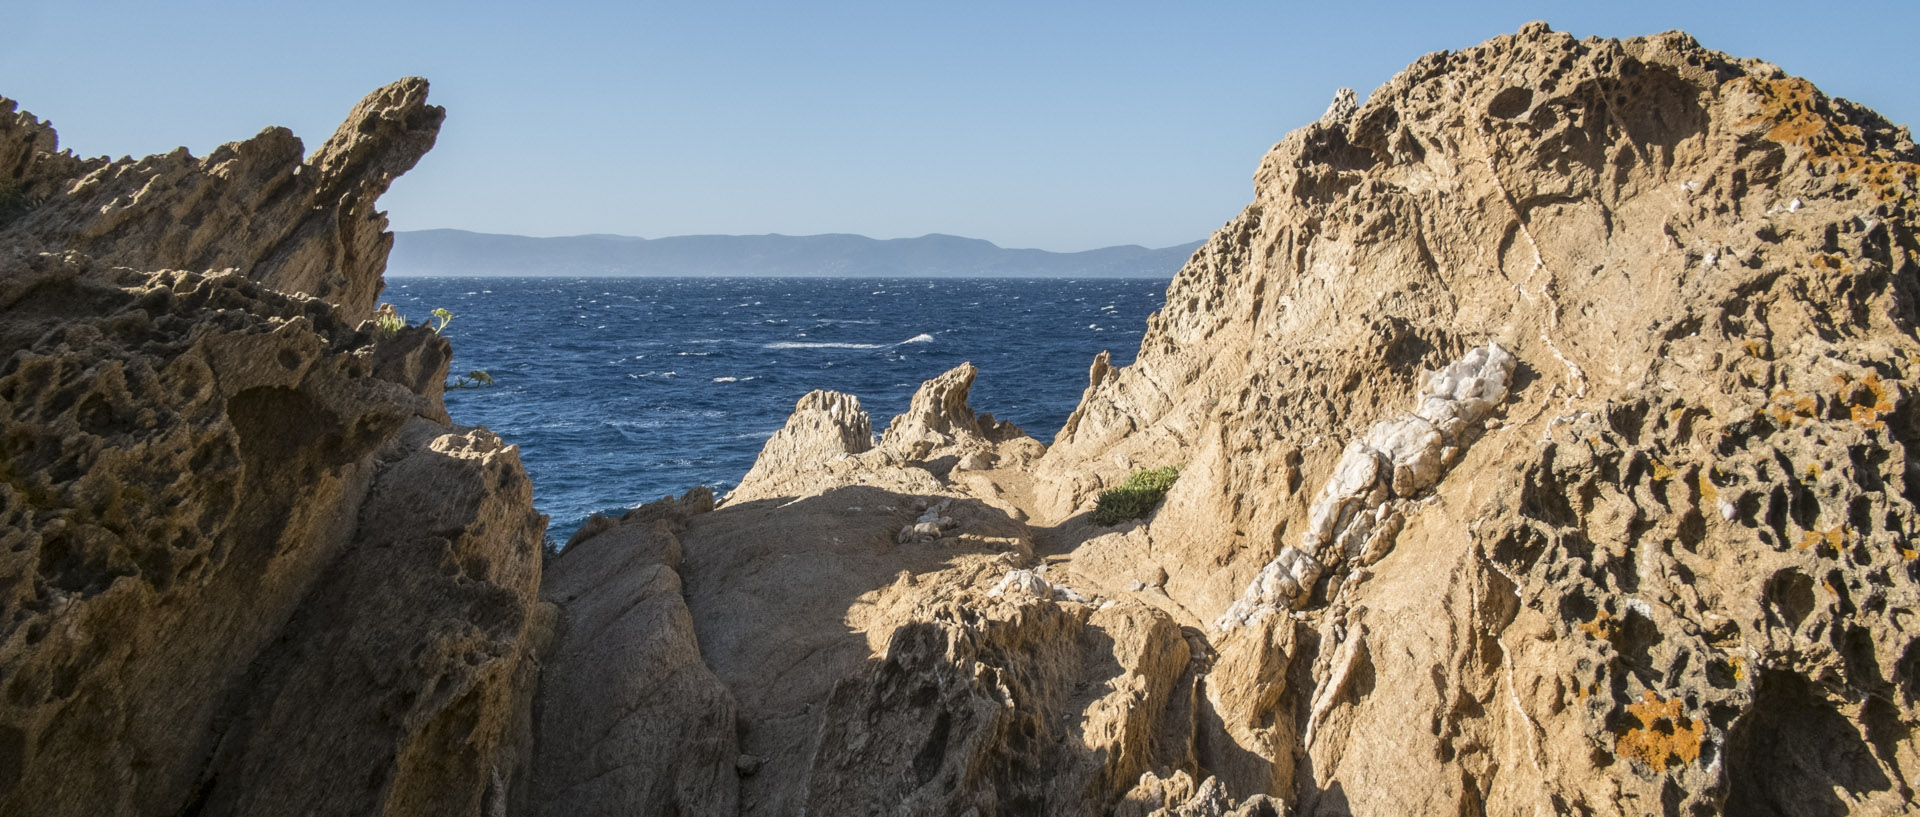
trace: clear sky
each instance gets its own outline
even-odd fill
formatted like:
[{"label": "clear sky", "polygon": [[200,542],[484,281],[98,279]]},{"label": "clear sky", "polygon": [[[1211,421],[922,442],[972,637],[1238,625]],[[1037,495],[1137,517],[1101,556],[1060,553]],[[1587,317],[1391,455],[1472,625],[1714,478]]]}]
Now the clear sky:
[{"label": "clear sky", "polygon": [[1262,153],[1288,131],[1316,118],[1341,85],[1365,94],[1425,52],[1469,46],[1538,18],[1574,35],[1629,36],[1683,27],[1711,48],[1766,59],[1904,124],[1920,117],[1920,1],[1906,0],[1696,2],[1692,1],[1481,2],[1051,3],[726,3],[271,2],[17,0],[6,5],[0,92],[59,127],[63,144],[85,155],[146,155],[185,145],[196,154],[278,123],[317,147],[365,92],[403,75],[426,75],[449,114],[437,147],[383,199],[396,229],[447,227],[534,235],[851,232],[886,238],[941,232],[989,239],[1004,246],[1073,250],[1116,244],[1170,245],[1203,238],[1251,199],[1250,177]]}]

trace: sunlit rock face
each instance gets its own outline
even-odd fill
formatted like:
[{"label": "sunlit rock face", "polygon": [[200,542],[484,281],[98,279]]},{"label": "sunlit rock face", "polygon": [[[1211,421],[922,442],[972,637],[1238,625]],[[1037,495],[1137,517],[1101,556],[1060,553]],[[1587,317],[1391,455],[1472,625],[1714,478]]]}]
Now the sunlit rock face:
[{"label": "sunlit rock face", "polygon": [[[1132,366],[1093,362],[1086,395],[1050,448],[970,407],[971,365],[930,379],[879,437],[852,395],[809,393],[734,495],[717,504],[704,490],[590,522],[543,572],[514,452],[483,431],[441,425],[445,344],[425,329],[377,335],[351,297],[374,283],[277,287],[260,265],[222,274],[34,251],[4,259],[2,369],[7,621],[0,660],[0,811],[242,813],[1198,814],[1907,813],[1916,807],[1920,569],[1908,443],[1916,438],[1919,155],[1905,130],[1766,64],[1706,50],[1684,34],[1582,42],[1537,24],[1470,49],[1425,56],[1362,102],[1349,91],[1260,162],[1252,204],[1201,248],[1173,282]],[[0,123],[0,161],[32,155],[39,203],[0,228],[53,243],[83,163],[36,151],[47,130],[18,115]],[[1174,465],[1179,480],[1146,518],[1105,528],[1088,518],[1099,494],[1139,470]],[[403,88],[364,133],[416,133]],[[300,163],[301,168],[398,167],[406,139],[386,161]]]},{"label": "sunlit rock face", "polygon": [[447,341],[422,326],[377,333],[369,323],[389,240],[373,199],[432,144],[442,111],[425,103],[426,82],[412,78],[373,92],[320,150],[303,160],[298,140],[276,128],[197,160],[183,152],[136,161],[81,160],[56,152],[53,130],[0,101],[0,156],[10,197],[0,235],[0,569],[0,812],[12,814],[475,814],[507,806],[524,760],[543,528],[515,450],[487,431],[450,425],[440,398],[450,353]]},{"label": "sunlit rock face", "polygon": [[[1492,814],[1764,811],[1897,813],[1910,808],[1916,685],[1914,515],[1904,446],[1920,431],[1909,403],[1916,360],[1915,151],[1905,131],[1761,62],[1710,52],[1683,34],[1583,42],[1536,25],[1465,51],[1429,55],[1365,99],[1340,93],[1323,118],[1285,137],[1259,165],[1253,203],[1206,244],[1177,277],[1132,366],[1094,361],[1083,403],[1037,461],[983,432],[977,468],[959,468],[966,424],[912,423],[858,454],[836,442],[774,490],[690,520],[681,572],[701,653],[739,700],[741,751],[764,761],[740,781],[744,814],[861,812],[908,803],[905,813],[1107,813]],[[1177,483],[1148,518],[1107,529],[1087,519],[1096,497],[1138,469],[1182,466]],[[1104,621],[1133,620],[1168,661],[1136,663]],[[925,386],[915,406],[950,405],[952,373]],[[1121,689],[1134,697],[1124,718],[1098,703]],[[889,447],[927,429],[930,445]]]}]

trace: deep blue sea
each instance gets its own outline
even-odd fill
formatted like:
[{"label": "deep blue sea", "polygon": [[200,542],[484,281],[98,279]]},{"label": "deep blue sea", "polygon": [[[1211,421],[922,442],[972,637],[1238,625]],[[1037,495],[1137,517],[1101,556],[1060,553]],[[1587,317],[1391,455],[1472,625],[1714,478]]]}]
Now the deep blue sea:
[{"label": "deep blue sea", "polygon": [[724,494],[748,471],[765,440],[781,427],[799,397],[816,387],[857,394],[879,433],[923,381],[967,360],[981,370],[969,400],[975,409],[1014,421],[1040,440],[1049,442],[1078,402],[1094,355],[1108,349],[1116,366],[1132,362],[1149,314],[1161,306],[1167,281],[1146,279],[1056,280],[956,279],[433,278],[395,277],[383,297],[415,324],[440,307],[454,314],[445,332],[454,343],[453,371],[486,370],[496,382],[492,388],[449,392],[446,403],[457,422],[487,426],[521,449],[539,510],[551,516],[550,537],[563,542],[590,512],[620,510],[704,484]]}]

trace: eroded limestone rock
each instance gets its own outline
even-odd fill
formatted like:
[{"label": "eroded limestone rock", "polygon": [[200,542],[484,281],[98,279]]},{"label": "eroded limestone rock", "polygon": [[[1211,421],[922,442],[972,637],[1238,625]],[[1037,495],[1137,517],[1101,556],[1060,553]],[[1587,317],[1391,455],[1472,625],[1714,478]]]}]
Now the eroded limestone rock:
[{"label": "eroded limestone rock", "polygon": [[[535,713],[534,773],[525,813],[561,815],[634,814],[732,814],[739,810],[737,776],[746,773],[736,739],[736,702],[703,661],[677,571],[683,555],[678,535],[689,519],[712,508],[711,494],[700,489],[679,500],[670,499],[637,509],[622,520],[569,544],[549,564],[541,595],[558,609],[554,645],[545,652]],[[744,763],[757,771],[757,758]]]},{"label": "eroded limestone rock", "polygon": [[[418,77],[403,79],[368,94],[327,141],[304,158],[302,142],[285,128],[269,128],[249,140],[224,144],[202,159],[184,150],[136,160],[81,159],[58,150],[53,130],[24,113],[0,116],[0,167],[13,172],[0,190],[15,190],[34,205],[0,224],[0,243],[22,252],[80,251],[102,265],[143,269],[214,270],[228,268],[280,292],[309,294],[337,304],[349,321],[370,317],[384,285],[382,277],[393,238],[375,204],[394,179],[413,167],[434,144],[445,110],[426,103],[429,83]],[[0,97],[0,111],[12,112],[15,102]]]},{"label": "eroded limestone rock", "polygon": [[1386,556],[1405,521],[1400,506],[1434,484],[1481,431],[1480,426],[1506,396],[1516,360],[1491,342],[1430,376],[1415,398],[1415,410],[1377,423],[1364,438],[1348,443],[1319,497],[1309,509],[1307,527],[1298,546],[1286,548],[1255,577],[1241,598],[1215,622],[1222,631],[1246,624],[1253,617],[1297,605],[1310,592],[1326,568],[1350,560],[1366,566]]},{"label": "eroded limestone rock", "polygon": [[63,815],[160,813],[475,814],[505,811],[524,775],[543,527],[515,451],[487,431],[450,425],[439,397],[450,355],[447,340],[419,326],[379,339],[366,327],[389,240],[373,200],[430,145],[441,112],[424,104],[425,82],[411,79],[375,92],[321,151],[302,163],[298,141],[278,128],[197,161],[183,152],[136,161],[80,160],[56,151],[53,130],[0,101],[0,150],[13,207],[0,229],[0,477],[0,812]]}]

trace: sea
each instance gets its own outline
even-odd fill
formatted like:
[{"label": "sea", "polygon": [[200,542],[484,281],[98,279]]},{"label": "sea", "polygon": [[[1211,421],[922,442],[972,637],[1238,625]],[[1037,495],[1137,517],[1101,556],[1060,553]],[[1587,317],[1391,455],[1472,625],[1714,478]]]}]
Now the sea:
[{"label": "sea", "polygon": [[802,395],[817,388],[857,395],[879,434],[922,382],[968,360],[980,369],[969,400],[974,409],[1016,423],[1042,442],[1050,441],[1078,403],[1094,356],[1108,350],[1116,367],[1132,362],[1150,314],[1161,307],[1168,281],[1151,279],[610,278],[391,277],[383,298],[416,324],[440,308],[453,315],[442,331],[454,344],[453,375],[486,371],[492,386],[448,391],[446,405],[457,423],[486,426],[520,448],[538,510],[550,516],[549,540],[563,542],[592,512],[615,513],[704,484],[720,496],[737,484]]}]

